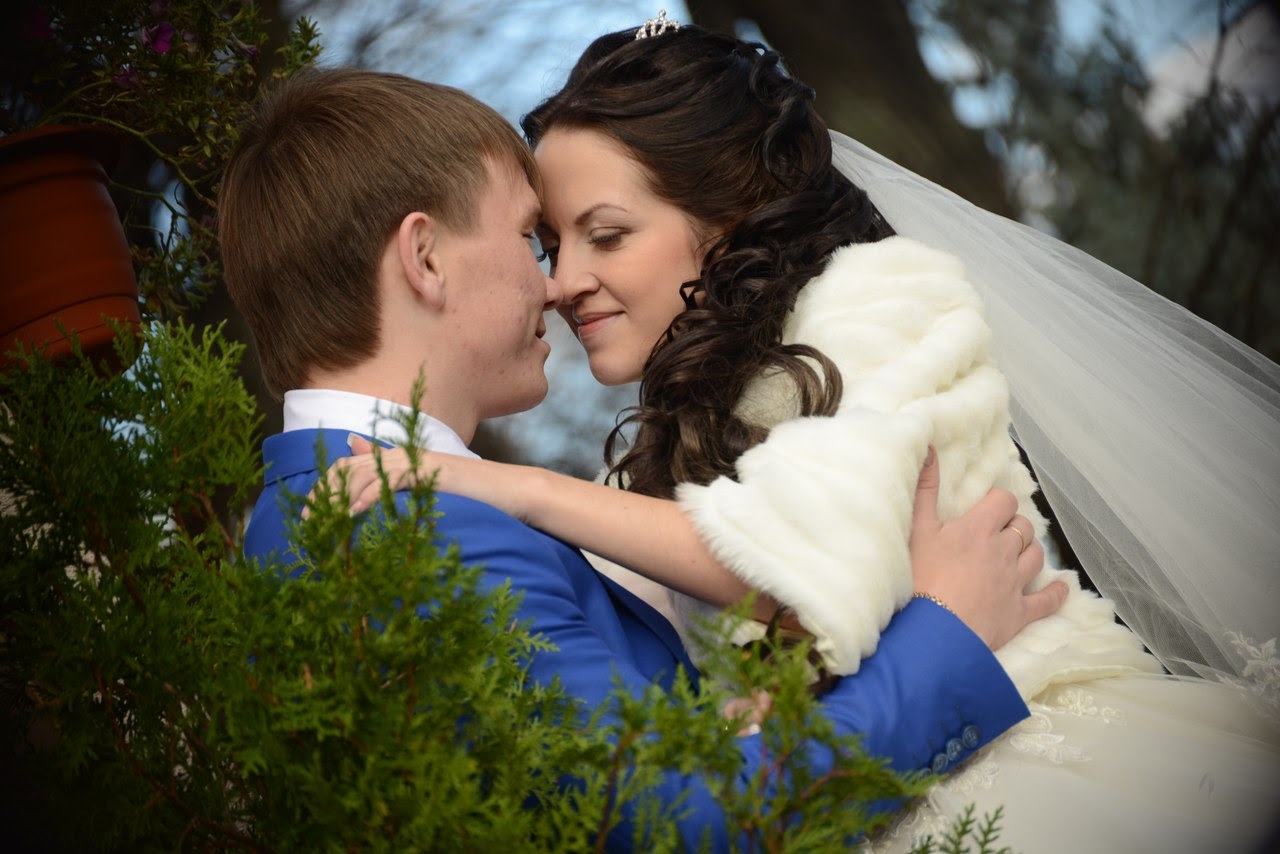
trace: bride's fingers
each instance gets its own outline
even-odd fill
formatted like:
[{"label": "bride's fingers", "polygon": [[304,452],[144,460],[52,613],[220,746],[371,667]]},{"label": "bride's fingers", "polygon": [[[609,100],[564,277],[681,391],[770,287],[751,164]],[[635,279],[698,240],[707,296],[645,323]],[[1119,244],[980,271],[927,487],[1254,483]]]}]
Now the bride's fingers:
[{"label": "bride's fingers", "polygon": [[[406,452],[402,448],[385,449],[356,434],[348,434],[347,443],[355,455],[337,458],[323,475],[332,502],[339,502],[344,494],[349,497],[349,509],[353,514],[361,512],[374,505],[380,498],[384,473],[392,490],[396,491],[410,487],[417,481],[417,474],[410,464]],[[432,452],[423,452],[418,461],[419,468],[430,476],[438,477],[450,456]],[[318,483],[309,497],[309,503],[314,500],[319,487]],[[309,516],[309,509],[304,506],[303,517]]]},{"label": "bride's fingers", "polygon": [[1018,568],[1020,576],[1026,583],[1030,583],[1038,574],[1044,566],[1045,554],[1043,547],[1038,539],[1033,539],[1018,557]]},{"label": "bride's fingers", "polygon": [[374,482],[366,486],[358,493],[353,496],[350,505],[350,511],[353,516],[366,510],[374,504],[379,499],[381,492],[381,482]]},{"label": "bride's fingers", "polygon": [[[324,477],[329,493],[330,504],[337,503],[343,494],[351,496],[351,507],[354,513],[357,498],[369,488],[370,484],[377,484],[379,480],[373,457],[367,456],[346,457],[336,460],[325,473]],[[317,490],[313,488],[308,501],[308,505],[315,499]],[[309,505],[303,509],[303,518],[309,517]]]},{"label": "bride's fingers", "polygon": [[[376,458],[369,456],[348,458],[348,475],[345,492],[351,496],[350,509],[353,515],[371,507],[381,498],[383,473],[386,474],[392,492],[412,487],[418,479],[414,469],[409,468],[406,460],[401,457],[384,458],[384,466],[380,470]],[[443,456],[425,452],[420,464],[426,473],[425,477],[438,477],[443,467]],[[333,485],[336,495],[344,490],[341,482],[335,481]]]},{"label": "bride's fingers", "polygon": [[[337,459],[321,477],[329,493],[329,500],[331,504],[337,501],[343,488],[342,471],[348,471],[352,458]],[[308,494],[302,510],[302,518],[306,519],[310,517],[312,504],[318,500],[322,485],[317,481]]]},{"label": "bride's fingers", "polygon": [[1020,515],[1014,515],[1009,521],[999,535],[1007,540],[1012,554],[1019,555],[1025,553],[1036,541],[1033,525],[1027,517]]},{"label": "bride's fingers", "polygon": [[1008,526],[1016,516],[1018,506],[1016,497],[1006,489],[993,488],[966,514],[981,531],[998,532]]},{"label": "bride's fingers", "polygon": [[368,455],[373,453],[375,446],[371,441],[360,435],[355,433],[349,433],[347,439],[347,443],[352,452],[357,456],[364,455]]},{"label": "bride's fingers", "polygon": [[1028,594],[1024,598],[1024,606],[1031,622],[1048,616],[1056,612],[1066,600],[1069,591],[1067,585],[1061,581],[1054,581],[1041,590]]}]

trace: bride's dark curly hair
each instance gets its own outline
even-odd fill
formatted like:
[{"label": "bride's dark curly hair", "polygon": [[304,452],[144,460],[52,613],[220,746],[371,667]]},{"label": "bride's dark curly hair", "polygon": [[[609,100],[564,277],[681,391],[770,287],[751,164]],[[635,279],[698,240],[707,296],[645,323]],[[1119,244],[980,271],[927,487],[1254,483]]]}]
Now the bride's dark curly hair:
[{"label": "bride's dark curly hair", "polygon": [[[677,31],[636,41],[634,29],[602,36],[585,50],[562,89],[523,118],[522,129],[533,147],[554,127],[596,130],[623,144],[645,171],[653,193],[684,210],[709,245],[699,279],[681,285],[685,308],[655,345],[644,367],[639,402],[609,435],[604,454],[612,474],[636,492],[670,498],[679,482],[707,483],[721,475],[735,476],[735,460],[768,433],[733,412],[748,382],[763,373],[784,372],[794,382],[802,415],[833,415],[842,394],[841,378],[834,362],[810,346],[782,344],[782,329],[802,286],[821,271],[832,252],[847,243],[875,241],[894,233],[863,192],[832,167],[829,132],[812,106],[813,90],[786,74],[777,54],[762,46],[688,25]],[[625,430],[633,428],[634,440],[615,464],[614,450]]]}]

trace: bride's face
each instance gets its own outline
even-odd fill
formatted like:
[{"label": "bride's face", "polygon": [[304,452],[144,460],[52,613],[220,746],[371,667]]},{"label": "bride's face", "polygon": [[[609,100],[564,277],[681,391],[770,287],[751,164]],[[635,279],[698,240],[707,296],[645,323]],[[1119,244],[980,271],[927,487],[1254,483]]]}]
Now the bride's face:
[{"label": "bride's face", "polygon": [[682,284],[699,276],[701,260],[697,231],[687,215],[679,208],[652,193],[643,170],[614,139],[593,130],[553,129],[544,136],[535,152],[544,183],[543,221],[539,231],[552,262],[552,272],[565,297],[558,310],[586,351],[592,373],[604,385],[616,385],[639,380],[647,357],[672,320],[685,309],[679,292]]}]

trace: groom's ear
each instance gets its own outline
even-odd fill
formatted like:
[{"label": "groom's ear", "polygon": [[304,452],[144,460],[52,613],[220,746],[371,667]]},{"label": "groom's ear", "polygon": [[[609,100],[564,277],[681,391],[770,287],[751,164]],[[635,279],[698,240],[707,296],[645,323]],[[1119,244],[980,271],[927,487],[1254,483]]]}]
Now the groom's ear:
[{"label": "groom's ear", "polygon": [[428,304],[436,308],[443,307],[445,278],[439,246],[439,226],[431,216],[422,212],[409,213],[402,221],[396,236],[398,255],[403,274],[409,287]]}]

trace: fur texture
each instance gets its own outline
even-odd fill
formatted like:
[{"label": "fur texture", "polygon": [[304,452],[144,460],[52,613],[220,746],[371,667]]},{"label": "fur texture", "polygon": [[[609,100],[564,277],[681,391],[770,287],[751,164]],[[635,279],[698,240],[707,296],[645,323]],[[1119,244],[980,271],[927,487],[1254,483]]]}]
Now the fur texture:
[{"label": "fur texture", "polygon": [[[793,387],[781,375],[759,377],[740,405],[747,418],[773,428],[767,440],[744,454],[737,463],[738,481],[723,477],[705,486],[682,484],[677,497],[717,556],[746,582],[791,607],[815,637],[816,646],[834,673],[851,674],[872,651],[889,620],[913,595],[908,542],[916,482],[929,442],[938,450],[941,481],[939,513],[944,520],[962,514],[995,485],[1012,491],[1041,538],[1046,524],[1031,501],[1035,486],[1011,439],[1007,384],[988,354],[990,334],[979,299],[956,258],[898,236],[877,243],[847,246],[834,254],[826,270],[802,289],[784,340],[814,345],[837,363],[844,381],[844,396],[835,417],[797,419]],[[1045,566],[1033,588],[1062,577],[1072,590],[1059,613],[1031,625],[996,654],[1025,697],[1032,697],[1053,683],[1160,668],[1133,634],[1116,623],[1111,603],[1080,587],[1076,573]],[[685,619],[701,604],[677,595],[677,608]]]}]

